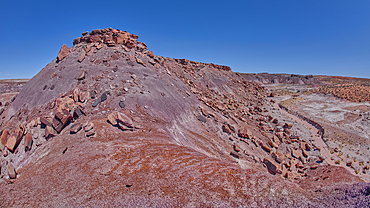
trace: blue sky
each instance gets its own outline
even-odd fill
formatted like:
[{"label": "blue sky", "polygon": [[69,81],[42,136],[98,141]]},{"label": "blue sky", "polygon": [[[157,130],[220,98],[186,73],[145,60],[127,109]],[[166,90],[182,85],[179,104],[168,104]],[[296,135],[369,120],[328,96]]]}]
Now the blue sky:
[{"label": "blue sky", "polygon": [[139,35],[139,41],[145,42],[156,55],[177,58],[185,58],[191,60],[230,66],[233,71],[251,73],[265,72],[274,73],[317,74],[362,77],[370,78],[370,0],[298,0],[212,1],[193,0],[181,1],[158,0],[124,1],[68,1],[9,1],[1,0],[0,13],[0,79],[19,78],[31,78],[56,57],[62,45],[66,44],[71,48],[73,39],[80,36],[82,32],[100,28],[112,27]]}]

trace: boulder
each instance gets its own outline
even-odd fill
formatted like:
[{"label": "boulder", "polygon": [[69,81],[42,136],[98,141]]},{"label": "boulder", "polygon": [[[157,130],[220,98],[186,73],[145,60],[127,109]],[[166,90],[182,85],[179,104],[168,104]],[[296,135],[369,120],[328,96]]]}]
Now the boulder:
[{"label": "boulder", "polygon": [[251,131],[249,130],[247,126],[242,126],[238,131],[238,135],[239,137],[244,138],[251,139],[253,135]]},{"label": "boulder", "polygon": [[86,132],[85,135],[87,137],[91,137],[95,135],[95,131],[93,130]]},{"label": "boulder", "polygon": [[278,173],[279,174],[283,173],[282,172],[282,170],[281,165],[280,165],[277,163],[271,158],[264,158],[263,163],[265,163],[269,171],[273,173],[274,174]]},{"label": "boulder", "polygon": [[260,144],[262,148],[268,152],[270,152],[272,150],[270,146],[265,143],[261,141]]},{"label": "boulder", "polygon": [[15,169],[12,164],[9,164],[8,167],[8,174],[10,179],[16,179],[16,174],[17,176]]},{"label": "boulder", "polygon": [[154,55],[152,51],[148,51],[147,55],[151,58],[154,58]]},{"label": "boulder", "polygon": [[269,138],[268,144],[272,147],[276,148],[277,149],[279,147],[275,142],[270,139]]},{"label": "boulder", "polygon": [[80,63],[85,59],[86,53],[84,50],[83,52],[78,59],[78,63],[79,61]]},{"label": "boulder", "polygon": [[41,125],[42,124],[46,126],[52,126],[51,122],[46,119],[47,118],[41,117],[40,118]]},{"label": "boulder", "polygon": [[278,124],[278,119],[275,118],[272,122],[272,123],[277,124]]},{"label": "boulder", "polygon": [[281,140],[275,135],[274,134],[272,138],[273,142],[274,142],[278,145],[280,145],[281,144]]},{"label": "boulder", "polygon": [[117,121],[117,112],[113,112],[109,114],[108,117],[108,121],[113,125],[117,125],[118,124]]},{"label": "boulder", "polygon": [[240,155],[239,157],[239,154],[233,151],[229,153],[231,154],[230,155],[235,158],[239,159]]},{"label": "boulder", "polygon": [[15,134],[17,138],[18,139],[20,140],[23,136],[25,132],[25,130],[26,130],[24,125],[23,124],[22,122],[19,127],[15,130]]},{"label": "boulder", "polygon": [[[123,125],[129,128],[133,128],[133,123],[131,119],[125,114],[117,112],[117,120],[118,124],[124,124]],[[123,127],[120,125],[121,129]]]},{"label": "boulder", "polygon": [[124,43],[124,39],[120,36],[115,36],[114,35],[113,40],[116,44],[120,44],[120,45]]},{"label": "boulder", "polygon": [[282,163],[285,157],[285,155],[281,153],[277,152],[276,153],[272,153],[271,155],[275,160],[276,162],[281,163]]},{"label": "boulder", "polygon": [[238,144],[234,144],[233,147],[234,151],[236,152],[240,152],[241,150],[240,146]]},{"label": "boulder", "polygon": [[284,123],[286,124],[282,127],[285,128],[290,129],[294,126],[293,125],[292,123]]},{"label": "boulder", "polygon": [[101,101],[100,98],[96,100],[92,106],[92,107],[96,107]]},{"label": "boulder", "polygon": [[[72,120],[72,116],[70,114],[67,110],[63,109],[63,110],[56,113],[54,118],[53,121],[53,126],[57,132],[58,133],[60,133],[65,126]],[[54,126],[54,120],[58,120],[56,121],[58,125]]]},{"label": "boulder", "polygon": [[297,150],[292,149],[291,152],[292,156],[298,159],[301,155],[302,156],[301,152]]},{"label": "boulder", "polygon": [[79,100],[79,96],[80,92],[79,88],[75,88],[73,92],[73,98],[74,102],[78,102]]},{"label": "boulder", "polygon": [[80,102],[83,103],[90,97],[89,92],[84,91],[80,91],[79,95],[78,96]]},{"label": "boulder", "polygon": [[133,128],[133,124],[131,119],[127,116],[124,114],[117,111],[115,111],[108,115],[108,120],[112,125],[116,125],[118,124],[123,130],[125,127],[132,128]]},{"label": "boulder", "polygon": [[[2,146],[6,146],[7,140],[9,136],[9,133],[7,129],[4,129],[2,133],[0,138],[1,144]],[[1,149],[3,149],[2,147]]]},{"label": "boulder", "polygon": [[229,125],[225,124],[222,126],[223,133],[224,132],[230,134],[231,134],[231,129],[230,131]]},{"label": "boulder", "polygon": [[6,146],[9,151],[14,152],[18,144],[17,139],[15,136],[10,136],[7,141]]},{"label": "boulder", "polygon": [[30,150],[31,150],[33,141],[32,135],[28,133],[25,135],[25,150],[26,152]]},{"label": "boulder", "polygon": [[283,132],[277,132],[276,134],[275,132],[275,136],[281,141],[279,142],[284,142],[284,139],[285,137]]},{"label": "boulder", "polygon": [[81,107],[76,107],[74,110],[73,114],[73,118],[74,118],[76,119],[81,117],[86,114],[79,108]]},{"label": "boulder", "polygon": [[51,137],[53,137],[57,135],[57,132],[50,126],[46,126],[45,131],[45,138],[48,139]]},{"label": "boulder", "polygon": [[126,43],[126,47],[130,49],[133,49],[131,48],[135,47],[135,45],[133,41],[132,40],[128,40]]},{"label": "boulder", "polygon": [[198,120],[204,123],[208,122],[207,121],[207,120],[204,116],[200,115],[197,117]]},{"label": "boulder", "polygon": [[110,92],[105,92],[101,95],[100,102],[104,102],[107,98],[107,94]]},{"label": "boulder", "polygon": [[144,66],[146,66],[142,60],[140,58],[136,57],[136,62]]},{"label": "boulder", "polygon": [[69,54],[70,50],[64,43],[60,50],[57,57],[57,62],[60,62],[62,60]]},{"label": "boulder", "polygon": [[86,75],[86,70],[82,70],[80,74],[76,79],[78,80],[82,80],[85,79]]},{"label": "boulder", "polygon": [[288,169],[287,168],[283,163],[281,167],[282,167],[282,174],[280,174],[284,177],[288,177],[287,176]]},{"label": "boulder", "polygon": [[108,47],[111,47],[115,46],[115,42],[112,40],[107,40],[106,43]]},{"label": "boulder", "polygon": [[304,157],[308,157],[309,155],[308,151],[307,151],[303,149],[302,150],[302,154]]},{"label": "boulder", "polygon": [[125,104],[124,101],[121,101],[120,100],[119,105],[121,108],[125,108]]},{"label": "boulder", "polygon": [[94,123],[90,122],[88,122],[86,126],[84,128],[85,132],[87,132],[93,130],[94,126]]},{"label": "boulder", "polygon": [[73,124],[70,128],[70,132],[71,134],[75,134],[82,129],[82,124],[78,123]]}]

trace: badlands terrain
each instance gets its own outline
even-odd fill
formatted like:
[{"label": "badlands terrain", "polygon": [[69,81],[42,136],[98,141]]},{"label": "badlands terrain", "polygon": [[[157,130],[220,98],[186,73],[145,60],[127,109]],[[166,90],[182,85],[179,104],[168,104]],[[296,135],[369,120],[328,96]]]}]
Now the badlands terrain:
[{"label": "badlands terrain", "polygon": [[124,31],[108,28],[85,32],[74,40],[71,49],[64,45],[54,59],[30,80],[4,80],[0,82],[1,177],[0,182],[0,207],[9,207],[220,207],[368,207],[370,203],[370,166],[369,133],[370,117],[369,90],[370,80],[353,78],[275,74],[244,74],[232,72],[230,67],[159,56],[150,51],[145,43],[138,41],[138,36]]}]

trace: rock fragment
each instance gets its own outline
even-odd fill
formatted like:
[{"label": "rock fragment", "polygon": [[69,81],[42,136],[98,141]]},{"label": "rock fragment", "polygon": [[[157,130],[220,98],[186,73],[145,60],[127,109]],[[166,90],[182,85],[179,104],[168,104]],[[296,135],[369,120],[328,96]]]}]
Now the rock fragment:
[{"label": "rock fragment", "polygon": [[136,57],[136,62],[144,66],[146,66],[142,60],[140,58]]},{"label": "rock fragment", "polygon": [[204,116],[200,115],[197,117],[198,120],[204,123],[208,122],[207,121],[207,120]]},{"label": "rock fragment", "polygon": [[14,152],[17,146],[17,138],[14,136],[10,136],[7,141],[6,146],[9,151]]},{"label": "rock fragment", "polygon": [[119,103],[119,105],[121,108],[125,108],[125,104],[124,101],[121,100]]},{"label": "rock fragment", "polygon": [[92,106],[92,107],[96,107],[100,102],[101,101],[100,98],[96,100]]},{"label": "rock fragment", "polygon": [[82,70],[80,74],[76,79],[78,80],[82,80],[85,79],[86,75],[86,70]]},{"label": "rock fragment", "polygon": [[46,126],[45,131],[45,138],[48,139],[57,135],[57,132],[50,126]]},{"label": "rock fragment", "polygon": [[108,115],[108,121],[113,125],[117,125],[123,130],[127,129],[128,128],[133,128],[133,123],[131,119],[127,116],[124,114],[117,111],[115,111]]},{"label": "rock fragment", "polygon": [[30,150],[31,150],[33,141],[32,134],[31,136],[28,132],[25,136],[25,150],[26,152]]},{"label": "rock fragment", "polygon": [[84,128],[85,132],[87,132],[93,129],[94,127],[94,123],[91,122],[87,123],[87,124]]},{"label": "rock fragment", "polygon": [[84,50],[83,52],[78,59],[78,63],[79,61],[80,63],[85,59],[86,53]]},{"label": "rock fragment", "polygon": [[82,124],[78,123],[73,124],[70,128],[70,132],[71,134],[75,134],[81,130],[82,128]]},{"label": "rock fragment", "polygon": [[52,126],[52,125],[46,118],[42,117],[40,117],[40,120],[41,124],[45,125],[46,126]]},{"label": "rock fragment", "polygon": [[62,60],[69,54],[70,50],[65,44],[63,44],[58,54],[57,58],[57,62],[60,62]]},{"label": "rock fragment", "polygon": [[239,137],[244,138],[251,139],[253,135],[251,131],[249,130],[247,126],[242,126],[238,131],[238,135]]},{"label": "rock fragment", "polygon": [[282,127],[285,128],[290,129],[294,126],[293,125],[292,123],[284,123],[286,124]]},{"label": "rock fragment", "polygon": [[281,174],[282,172],[281,166],[272,159],[270,158],[266,158],[263,160],[263,164],[264,162],[268,168],[269,172],[270,171],[274,174],[279,173],[277,174]]},{"label": "rock fragment", "polygon": [[16,173],[15,169],[12,164],[9,164],[8,167],[8,174],[10,179],[16,179],[16,177],[17,173]]},{"label": "rock fragment", "polygon": [[[1,143],[0,146],[6,146],[7,141],[9,136],[9,133],[7,129],[4,129],[1,135],[0,139]],[[3,149],[3,148],[4,147],[0,148]]]}]

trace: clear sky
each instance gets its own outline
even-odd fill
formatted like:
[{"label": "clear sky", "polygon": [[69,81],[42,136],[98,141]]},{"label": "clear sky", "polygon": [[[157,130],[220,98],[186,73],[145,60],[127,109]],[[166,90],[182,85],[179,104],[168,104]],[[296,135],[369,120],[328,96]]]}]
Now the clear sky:
[{"label": "clear sky", "polygon": [[249,1],[189,0],[183,1],[177,0],[99,1],[91,0],[87,1],[69,0],[58,1],[26,0],[11,1],[1,0],[0,11],[0,79],[17,78],[31,78],[56,57],[62,45],[72,46],[73,39],[80,36],[82,32],[100,28],[112,27],[139,35],[139,41],[145,42],[156,55],[177,58],[185,58],[191,60],[230,66],[233,71],[251,73],[266,72],[275,73],[313,74],[336,75],[370,78],[370,0],[261,0]]}]

